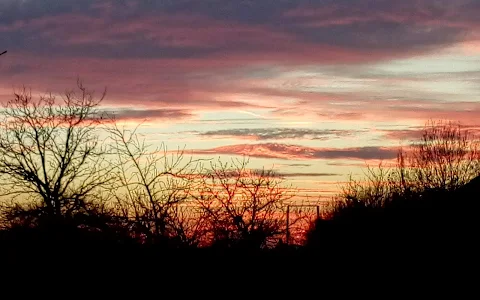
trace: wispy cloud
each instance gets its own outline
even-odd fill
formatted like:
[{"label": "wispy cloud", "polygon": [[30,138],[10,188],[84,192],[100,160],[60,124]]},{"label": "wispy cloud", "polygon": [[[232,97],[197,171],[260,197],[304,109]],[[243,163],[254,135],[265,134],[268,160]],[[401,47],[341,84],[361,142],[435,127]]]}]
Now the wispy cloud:
[{"label": "wispy cloud", "polygon": [[293,167],[308,167],[312,166],[311,164],[303,163],[288,163],[286,164],[282,164],[282,166]]},{"label": "wispy cloud", "polygon": [[134,120],[138,121],[151,120],[160,120],[164,119],[173,120],[180,120],[192,117],[192,115],[189,111],[176,109],[135,109],[121,109],[115,110],[109,109],[105,109],[100,111],[108,116],[112,117],[116,120]]},{"label": "wispy cloud", "polygon": [[386,160],[395,158],[398,152],[397,148],[374,147],[342,148],[318,148],[295,145],[272,143],[266,143],[262,144],[243,144],[226,146],[203,150],[189,150],[188,152],[192,154],[222,154],[239,155],[252,157],[300,160],[331,159],[373,160]]},{"label": "wispy cloud", "polygon": [[384,136],[389,139],[396,140],[401,140],[401,141],[405,140],[409,141],[414,140],[418,140],[422,137],[423,131],[422,129],[405,129],[403,130],[385,130],[384,132]]},{"label": "wispy cloud", "polygon": [[[416,142],[421,141],[425,133],[426,128],[421,126],[412,126],[408,129],[399,129],[385,130],[381,130],[386,138],[393,140],[405,141]],[[465,123],[452,123],[453,127],[458,125],[462,133],[470,135],[472,138],[474,137],[478,138],[480,135],[480,127],[477,125],[469,125]],[[446,126],[449,123],[445,123]],[[439,126],[441,124],[436,124]]]},{"label": "wispy cloud", "polygon": [[262,140],[272,140],[295,139],[325,140],[342,137],[351,136],[361,131],[333,130],[323,130],[291,128],[260,128],[252,129],[247,128],[243,129],[231,129],[210,131],[199,133],[203,136],[216,137],[233,137],[245,139]]},{"label": "wispy cloud", "polygon": [[277,176],[285,178],[294,177],[327,177],[338,176],[342,174],[332,173],[316,173],[312,172],[308,173],[299,173],[301,172],[293,173],[281,173],[279,172],[274,174],[278,175]]}]

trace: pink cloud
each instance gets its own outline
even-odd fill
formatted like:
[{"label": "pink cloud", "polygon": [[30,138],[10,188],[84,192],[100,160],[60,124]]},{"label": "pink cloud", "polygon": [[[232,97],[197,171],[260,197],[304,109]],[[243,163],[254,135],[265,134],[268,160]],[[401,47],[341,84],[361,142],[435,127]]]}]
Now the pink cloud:
[{"label": "pink cloud", "polygon": [[[0,85],[3,89],[24,84],[39,92],[53,91],[60,92],[73,86],[76,76],[83,77],[92,89],[99,90],[106,86],[109,90],[104,105],[156,110],[160,109],[181,110],[191,117],[201,111],[232,110],[257,108],[273,110],[273,115],[282,118],[353,121],[368,120],[387,122],[393,118],[406,121],[440,118],[474,121],[480,109],[474,104],[433,103],[436,95],[418,93],[417,99],[389,103],[382,95],[372,101],[375,86],[366,84],[360,92],[346,88],[326,92],[332,85],[331,78],[339,74],[325,74],[316,78],[300,77],[294,80],[270,74],[258,75],[250,73],[252,69],[281,73],[319,66],[337,65],[345,71],[344,76],[348,77],[348,67],[356,67],[357,76],[372,65],[394,59],[430,54],[453,45],[466,45],[475,51],[478,38],[475,33],[480,23],[477,18],[478,6],[466,1],[463,6],[457,2],[439,7],[428,2],[408,0],[402,4],[381,2],[370,4],[378,8],[372,10],[362,1],[342,5],[335,3],[328,5],[315,5],[310,2],[293,9],[281,2],[261,10],[254,10],[258,3],[248,3],[252,6],[249,14],[245,14],[238,2],[224,1],[214,2],[216,7],[229,14],[228,18],[217,14],[217,10],[206,4],[192,2],[189,9],[177,4],[157,5],[132,1],[126,6],[96,1],[77,7],[74,13],[56,6],[47,11],[25,5],[25,9],[32,9],[27,18],[16,9],[9,12],[7,20],[0,21],[0,33],[12,51],[0,61],[0,72],[5,75]],[[381,74],[371,80],[392,85],[415,81],[419,78],[384,78],[393,74]]]},{"label": "pink cloud", "polygon": [[[421,141],[423,136],[425,132],[425,128],[422,126],[413,126],[409,129],[395,130],[382,130],[379,132],[383,132],[385,138],[395,140],[417,142]],[[458,124],[460,127],[462,132],[469,135],[472,138],[476,138],[480,137],[480,128],[477,123],[477,125],[473,125],[466,123],[460,123],[454,122],[453,125]]]},{"label": "pink cloud", "polygon": [[348,97],[337,100],[340,105],[335,105],[331,103],[334,101],[311,101],[307,100],[304,102],[282,107],[273,111],[273,116],[286,117],[307,118],[319,120],[327,120],[350,121],[367,120],[379,122],[387,122],[392,120],[419,123],[423,123],[427,120],[434,119],[440,119],[448,121],[461,122],[465,124],[479,125],[478,115],[480,114],[480,104],[476,102],[462,102],[458,101],[447,102],[431,100],[400,100],[390,101],[382,98],[362,101],[358,94],[349,101]]},{"label": "pink cloud", "polygon": [[[38,57],[21,53],[10,53],[1,60],[0,72],[11,75],[2,80],[1,86],[4,91],[25,85],[32,88],[37,94],[49,91],[60,92],[73,87],[77,76],[85,79],[85,84],[90,88],[99,92],[107,87],[107,97],[103,105],[118,107],[133,107],[140,109],[169,109],[184,110],[186,114],[192,116],[201,111],[252,109],[258,108],[272,110],[272,117],[302,119],[351,121],[366,120],[385,122],[392,120],[417,121],[423,122],[429,119],[445,119],[477,124],[480,107],[477,102],[450,102],[415,100],[404,100],[388,101],[381,97],[372,100],[367,89],[357,93],[345,91],[331,92],[300,90],[303,81],[297,83],[301,86],[290,85],[289,81],[274,77],[255,79],[250,78],[250,71],[230,65],[224,66],[214,61],[209,67],[206,60],[194,59],[191,66],[185,61],[178,60],[178,65],[171,59],[121,59],[80,58],[74,59],[64,57],[52,58]],[[9,96],[6,92],[0,95],[1,101],[7,100]]]}]

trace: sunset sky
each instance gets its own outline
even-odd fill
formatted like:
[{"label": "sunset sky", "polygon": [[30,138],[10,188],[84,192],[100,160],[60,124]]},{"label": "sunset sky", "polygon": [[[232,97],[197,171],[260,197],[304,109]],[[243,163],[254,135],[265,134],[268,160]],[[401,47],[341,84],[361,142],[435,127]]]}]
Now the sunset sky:
[{"label": "sunset sky", "polygon": [[304,192],[316,196],[329,197],[338,187],[337,182],[345,181],[349,173],[360,174],[363,166],[394,158],[398,147],[408,145],[409,140],[416,137],[422,125],[429,119],[451,119],[470,126],[480,125],[480,0],[168,0],[0,0],[0,52],[8,50],[7,54],[0,57],[0,101],[9,100],[14,89],[25,85],[38,95],[47,92],[60,93],[75,86],[77,76],[82,78],[86,86],[100,93],[105,86],[108,91],[102,108],[116,114],[117,118],[131,124],[146,120],[139,131],[153,144],[166,143],[170,149],[185,148],[187,153],[199,157],[228,159],[237,155],[249,155],[252,168],[271,167]]}]

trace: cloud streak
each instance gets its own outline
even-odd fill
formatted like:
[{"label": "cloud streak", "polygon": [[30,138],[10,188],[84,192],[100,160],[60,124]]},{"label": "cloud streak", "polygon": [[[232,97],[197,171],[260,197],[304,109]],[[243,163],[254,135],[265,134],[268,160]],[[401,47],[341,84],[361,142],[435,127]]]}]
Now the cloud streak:
[{"label": "cloud streak", "polygon": [[261,140],[272,140],[295,139],[324,140],[333,139],[343,137],[352,136],[359,131],[335,130],[317,130],[313,129],[283,128],[262,128],[250,129],[246,128],[244,129],[232,129],[209,131],[200,133],[201,136],[216,137],[232,137],[244,139]]},{"label": "cloud streak", "polygon": [[189,153],[194,154],[210,154],[221,154],[238,155],[262,158],[271,158],[291,160],[341,159],[354,160],[387,160],[396,158],[398,152],[398,148],[374,147],[376,146],[367,147],[345,148],[318,148],[295,145],[272,143],[266,143],[262,144],[242,144],[225,146],[204,150],[190,150]]},{"label": "cloud streak", "polygon": [[192,117],[191,113],[185,110],[165,109],[150,109],[146,110],[122,109],[117,110],[101,110],[101,113],[103,113],[110,117],[114,118],[116,120],[129,120],[133,121],[156,120],[180,120]]},{"label": "cloud streak", "polygon": [[332,173],[316,173],[312,172],[306,173],[299,173],[301,172],[295,173],[284,173],[276,172],[275,174],[280,177],[284,178],[299,177],[327,177],[338,176],[342,174]]}]

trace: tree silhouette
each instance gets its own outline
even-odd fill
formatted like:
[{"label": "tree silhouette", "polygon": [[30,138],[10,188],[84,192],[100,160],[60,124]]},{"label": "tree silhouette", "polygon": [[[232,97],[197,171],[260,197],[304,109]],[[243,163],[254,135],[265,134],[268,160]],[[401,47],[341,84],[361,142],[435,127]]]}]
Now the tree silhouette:
[{"label": "tree silhouette", "polygon": [[437,191],[453,191],[465,185],[480,174],[480,155],[478,138],[459,124],[450,122],[430,121],[424,127],[421,138],[413,143],[408,147],[400,150],[398,154],[396,163],[392,166],[387,167],[381,163],[378,168],[368,168],[363,179],[357,181],[353,178],[345,185],[341,196],[343,200],[337,203],[341,206],[345,205],[345,201],[371,207],[381,207],[387,202],[394,198],[411,196],[416,197],[420,194]]},{"label": "tree silhouette", "polygon": [[256,249],[266,246],[268,242],[285,234],[286,226],[285,204],[294,195],[289,187],[284,186],[282,180],[270,170],[248,170],[246,160],[233,160],[232,163],[212,163],[209,173],[204,176],[195,196],[209,223],[209,229],[215,242],[229,247],[234,246],[243,246]]},{"label": "tree silhouette", "polygon": [[403,189],[407,189],[417,191],[438,189],[441,190],[455,190],[463,186],[480,174],[480,145],[477,137],[457,123],[429,121],[424,128],[422,136],[420,140],[414,143],[406,150],[400,151],[397,162],[396,176]]},{"label": "tree silhouette", "polygon": [[[190,244],[195,242],[197,234],[193,236],[188,233],[185,212],[179,210],[179,206],[188,201],[191,190],[195,188],[194,181],[198,166],[197,161],[184,159],[183,152],[179,150],[170,155],[166,147],[152,148],[136,133],[136,129],[131,131],[120,127],[115,123],[109,130],[113,142],[116,159],[114,174],[115,179],[112,183],[110,190],[119,212],[123,217],[131,222],[136,234],[145,236],[148,242],[155,243],[181,234],[182,242]],[[188,223],[189,228],[193,229],[192,224]]]},{"label": "tree silhouette", "polygon": [[407,148],[400,150],[396,164],[389,166],[381,165],[377,168],[368,168],[364,178],[359,180],[351,179],[344,188],[338,199],[333,203],[328,216],[317,220],[308,235],[307,245],[320,248],[331,247],[336,244],[348,249],[353,247],[378,250],[382,247],[423,247],[429,251],[454,245],[460,249],[468,249],[474,241],[472,237],[478,235],[478,203],[477,198],[480,169],[479,164],[478,138],[459,124],[448,122],[428,122],[424,128],[422,137]]},{"label": "tree silhouette", "polygon": [[12,100],[8,101],[1,112],[0,137],[0,190],[2,196],[9,196],[15,199],[20,198],[38,204],[48,216],[63,216],[85,206],[88,199],[101,198],[103,185],[113,179],[111,175],[112,164],[106,161],[105,151],[97,131],[100,120],[97,107],[104,97],[104,92],[98,100],[78,81],[76,91],[66,91],[59,102],[52,93],[35,99],[27,88],[15,93]]}]

